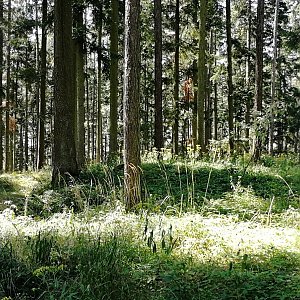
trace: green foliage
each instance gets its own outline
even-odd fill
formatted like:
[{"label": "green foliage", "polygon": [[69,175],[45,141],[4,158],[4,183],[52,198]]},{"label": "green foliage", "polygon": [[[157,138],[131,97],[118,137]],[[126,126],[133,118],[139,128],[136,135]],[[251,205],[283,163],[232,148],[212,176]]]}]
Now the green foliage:
[{"label": "green foliage", "polygon": [[300,176],[298,157],[282,156],[276,158],[263,156],[260,164],[253,164],[248,156],[210,162],[208,157],[200,161],[190,160],[175,160],[155,161],[153,157],[142,165],[143,201],[133,214],[123,214],[122,198],[123,166],[90,165],[73,185],[50,191],[50,176],[45,173],[36,174],[32,177],[18,174],[4,175],[1,182],[6,198],[14,193],[24,193],[19,201],[28,201],[28,214],[40,218],[24,217],[23,204],[18,202],[19,210],[12,216],[0,214],[1,229],[0,252],[0,299],[180,299],[298,299],[300,285],[299,226],[300,217],[299,210]]},{"label": "green foliage", "polygon": [[[134,299],[261,299],[295,299],[299,293],[300,276],[298,274],[300,263],[299,255],[276,250],[268,250],[268,258],[257,254],[238,253],[232,257],[227,266],[209,262],[201,263],[191,257],[181,257],[162,252],[152,252],[136,244],[131,234],[109,234],[105,237],[95,237],[85,234],[79,234],[63,237],[52,235],[50,248],[44,247],[45,240],[49,241],[49,233],[39,233],[34,243],[15,241],[5,244],[1,244],[1,260],[3,267],[0,273],[0,296],[15,299]],[[22,250],[35,251],[38,243],[45,255],[40,260],[33,256],[21,256]],[[16,252],[15,246],[19,247]],[[47,255],[48,259],[44,260]]]}]

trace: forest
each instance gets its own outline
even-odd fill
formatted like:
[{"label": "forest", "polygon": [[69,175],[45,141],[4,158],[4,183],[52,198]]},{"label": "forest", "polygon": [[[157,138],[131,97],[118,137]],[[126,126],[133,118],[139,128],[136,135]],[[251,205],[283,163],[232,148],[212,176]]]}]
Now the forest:
[{"label": "forest", "polygon": [[0,0],[0,300],[25,299],[129,299],[178,300],[227,299],[262,300],[273,299],[300,300],[300,0]]}]

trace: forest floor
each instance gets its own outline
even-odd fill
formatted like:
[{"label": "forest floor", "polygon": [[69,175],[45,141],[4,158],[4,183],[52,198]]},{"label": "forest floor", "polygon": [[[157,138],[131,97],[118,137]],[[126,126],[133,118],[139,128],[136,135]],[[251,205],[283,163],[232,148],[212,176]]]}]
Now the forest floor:
[{"label": "forest floor", "polygon": [[245,159],[212,161],[172,160],[161,162],[149,159],[143,163],[143,202],[131,213],[126,213],[122,204],[122,169],[99,165],[90,166],[73,186],[54,191],[50,185],[50,172],[7,174],[0,175],[0,266],[0,299],[217,299],[300,299],[300,164],[295,158],[287,157],[271,158],[265,156],[260,164],[253,164]]}]

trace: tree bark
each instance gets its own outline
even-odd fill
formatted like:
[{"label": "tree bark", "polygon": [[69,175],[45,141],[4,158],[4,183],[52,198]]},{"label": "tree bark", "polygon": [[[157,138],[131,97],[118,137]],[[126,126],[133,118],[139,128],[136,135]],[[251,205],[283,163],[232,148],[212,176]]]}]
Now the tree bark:
[{"label": "tree bark", "polygon": [[127,209],[131,209],[141,200],[140,181],[140,127],[139,129],[140,118],[140,63],[140,0],[127,0],[125,3],[125,30],[124,77],[124,176],[125,198]]},{"label": "tree bark", "polygon": [[[251,72],[250,68],[251,64],[251,34],[252,30],[251,11],[251,0],[248,0],[247,11],[248,22],[247,31],[247,48],[246,69],[246,84],[248,91],[249,92],[251,88]],[[249,149],[250,127],[251,107],[251,99],[249,94],[248,94],[246,101],[246,111],[245,115],[246,129],[245,136],[247,140],[247,152]]]},{"label": "tree bark", "polygon": [[[3,37],[4,39],[3,29],[1,25],[0,28],[0,97],[1,101],[0,114],[0,173],[4,172],[3,171],[3,137],[4,131],[3,116],[2,101],[4,97],[3,82]],[[4,24],[3,9],[3,0],[0,0],[0,24]]]},{"label": "tree bark", "polygon": [[52,182],[54,186],[67,183],[79,174],[79,170],[76,158],[75,116],[75,112],[76,100],[74,95],[75,81],[74,83],[72,55],[69,53],[73,53],[72,44],[72,15],[71,0],[55,0],[54,13],[54,74],[54,138],[53,159]]},{"label": "tree bark", "polygon": [[200,154],[206,151],[205,140],[205,112],[204,107],[205,109],[206,89],[206,51],[207,47],[206,34],[206,28],[207,6],[207,0],[200,0],[200,11],[199,34],[199,41],[198,64],[198,92],[197,96],[198,96],[197,102],[198,116],[198,136],[197,141],[200,147]]},{"label": "tree bark", "polygon": [[255,93],[256,113],[258,120],[258,124],[256,130],[256,137],[254,153],[254,157],[255,161],[259,160],[261,156],[262,146],[262,126],[261,122],[262,112],[263,87],[263,44],[264,22],[264,0],[258,0],[257,13],[257,20],[256,43],[256,62],[255,85]]},{"label": "tree bark", "polygon": [[111,0],[111,7],[112,11],[111,20],[110,48],[110,60],[111,58],[110,65],[110,131],[109,154],[109,159],[114,160],[118,153],[118,60],[119,62],[118,53],[118,27],[119,19],[118,15],[119,11],[119,0]]},{"label": "tree bark", "polygon": [[96,160],[99,164],[103,159],[103,134],[102,132],[103,128],[102,123],[103,122],[102,118],[102,69],[101,71],[102,65],[102,26],[103,20],[102,22],[103,15],[102,8],[102,4],[100,4],[99,9],[98,22],[97,26],[98,26],[98,59],[98,98],[97,119],[97,145],[96,156]]},{"label": "tree bark", "polygon": [[269,139],[269,154],[272,155],[274,154],[274,146],[273,148],[274,140],[274,117],[275,113],[276,97],[276,90],[277,60],[278,53],[277,48],[278,26],[278,16],[279,4],[279,0],[276,0],[275,3],[274,21],[273,30],[273,50],[272,65],[271,86],[271,99],[270,114],[270,118]]},{"label": "tree bark", "polygon": [[41,44],[41,72],[40,91],[39,114],[39,131],[38,129],[39,134],[38,155],[38,169],[44,168],[45,160],[45,130],[46,108],[46,88],[47,66],[47,30],[46,26],[47,22],[47,0],[43,0],[42,5],[42,39]]},{"label": "tree bark", "polygon": [[226,24],[227,46],[227,73],[228,79],[227,77],[228,87],[228,110],[229,140],[229,144],[230,152],[232,153],[234,149],[234,133],[233,106],[233,90],[232,69],[232,47],[231,26],[231,11],[230,0],[226,0]]},{"label": "tree bark", "polygon": [[163,119],[162,104],[162,11],[161,0],[154,0],[154,20],[155,42],[155,126],[154,143],[154,147],[159,151],[164,147],[163,134],[163,122],[162,117]]},{"label": "tree bark", "polygon": [[175,17],[175,52],[174,73],[174,115],[173,136],[173,151],[175,155],[178,155],[179,151],[179,58],[180,40],[179,36],[180,24],[180,13],[179,0],[176,0]]},{"label": "tree bark", "polygon": [[6,74],[6,111],[5,118],[6,116],[5,145],[5,171],[8,172],[12,171],[10,163],[11,162],[12,150],[10,147],[11,144],[10,141],[12,137],[9,128],[10,111],[11,101],[10,102],[11,96],[11,65],[10,67],[11,61],[11,48],[10,44],[11,28],[11,0],[9,0],[8,3],[8,7],[7,28],[7,52],[6,61],[7,65]]},{"label": "tree bark", "polygon": [[75,63],[76,97],[76,141],[77,161],[79,168],[83,168],[85,164],[85,130],[84,126],[85,118],[85,109],[84,105],[85,101],[84,78],[84,38],[84,24],[83,20],[84,6],[82,3],[78,2],[73,5],[73,18],[75,34],[74,42],[75,58]]}]

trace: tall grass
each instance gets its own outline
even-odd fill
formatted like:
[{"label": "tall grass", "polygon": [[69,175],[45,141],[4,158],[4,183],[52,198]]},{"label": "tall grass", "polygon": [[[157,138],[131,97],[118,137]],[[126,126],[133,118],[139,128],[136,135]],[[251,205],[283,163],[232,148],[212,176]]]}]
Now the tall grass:
[{"label": "tall grass", "polygon": [[[4,204],[11,193],[20,192],[21,184],[14,183],[14,177],[3,179],[3,208],[10,209],[11,214],[0,213],[0,299],[151,299],[155,300],[168,299],[300,299],[300,241],[299,237],[300,207],[299,197],[300,189],[299,164],[290,162],[282,157],[276,159],[264,157],[260,165],[249,164],[246,157],[223,161],[216,155],[213,160],[205,159],[201,161],[185,159],[174,161],[170,157],[158,161],[149,154],[150,159],[142,164],[142,183],[143,201],[132,214],[124,213],[123,194],[123,166],[90,165],[74,185],[55,190],[50,190],[49,181],[44,175],[41,181],[36,174],[36,183],[31,193],[23,191],[16,202]],[[11,204],[17,205],[18,210],[11,211]],[[27,198],[27,210],[23,209]]]}]

